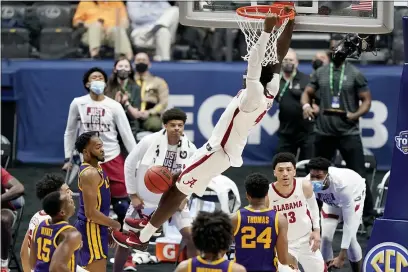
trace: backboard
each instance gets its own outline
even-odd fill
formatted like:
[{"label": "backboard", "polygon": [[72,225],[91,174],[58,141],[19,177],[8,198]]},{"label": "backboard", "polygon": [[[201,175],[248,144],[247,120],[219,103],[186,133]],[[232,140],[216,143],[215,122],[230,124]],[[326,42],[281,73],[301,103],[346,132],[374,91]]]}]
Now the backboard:
[{"label": "backboard", "polygon": [[[351,33],[374,34],[388,33],[393,29],[394,1],[388,1],[359,0],[355,1],[295,1],[295,6],[297,13],[295,31]],[[272,3],[271,1],[248,1],[243,0],[227,1],[179,1],[180,13],[180,22],[184,25],[199,27],[224,28],[238,28],[236,21],[236,9],[241,6],[260,5],[266,5]]]}]

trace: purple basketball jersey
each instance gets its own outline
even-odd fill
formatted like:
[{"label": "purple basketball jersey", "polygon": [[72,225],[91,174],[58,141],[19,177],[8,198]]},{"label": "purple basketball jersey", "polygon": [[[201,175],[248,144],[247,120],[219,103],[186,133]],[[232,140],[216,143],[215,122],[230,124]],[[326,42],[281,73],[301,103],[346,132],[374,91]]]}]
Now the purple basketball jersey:
[{"label": "purple basketball jersey", "polygon": [[275,252],[275,247],[277,239],[277,235],[278,219],[276,211],[270,209],[258,210],[258,211],[246,207],[238,210],[238,225],[234,234],[235,238],[235,255],[236,263],[243,265],[248,272],[253,271],[262,271],[277,272],[277,260]]},{"label": "purple basketball jersey", "polygon": [[[65,229],[75,228],[67,222],[63,221],[59,222],[55,224],[50,224],[50,220],[48,219],[40,223],[38,227],[35,229],[32,242],[37,244],[37,252],[31,252],[31,254],[36,254],[37,258],[36,263],[34,268],[34,272],[48,272],[53,255],[58,245],[57,244],[58,235]],[[72,272],[76,271],[78,256],[78,250],[76,250],[67,264],[68,269]]]},{"label": "purple basketball jersey", "polygon": [[223,258],[216,261],[210,262],[209,262],[205,260],[199,256],[196,257],[192,258],[189,261],[189,266],[188,264],[189,270],[188,268],[189,272],[229,272],[233,270],[231,270],[232,262],[229,261]]}]

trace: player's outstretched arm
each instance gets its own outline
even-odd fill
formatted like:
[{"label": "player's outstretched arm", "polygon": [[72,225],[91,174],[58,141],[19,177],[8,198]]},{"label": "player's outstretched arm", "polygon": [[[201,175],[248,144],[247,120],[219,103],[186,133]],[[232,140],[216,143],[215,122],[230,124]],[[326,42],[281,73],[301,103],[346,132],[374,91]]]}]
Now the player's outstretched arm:
[{"label": "player's outstretched arm", "polygon": [[[289,20],[284,30],[280,36],[277,41],[277,51],[278,59],[279,63],[275,64],[274,67],[274,73],[280,73],[281,68],[281,64],[288,51],[289,50],[292,38],[292,35],[294,27],[294,19],[289,19]],[[284,8],[284,12],[286,13],[290,12],[293,8],[292,6],[287,6]]]},{"label": "player's outstretched arm", "polygon": [[249,86],[247,85],[254,82],[258,83],[261,75],[262,68],[261,63],[265,56],[267,44],[269,40],[270,35],[278,20],[278,18],[276,15],[272,15],[268,14],[270,15],[266,15],[264,23],[264,30],[261,34],[256,44],[250,49],[248,61],[248,66],[246,79],[247,89]]},{"label": "player's outstretched arm", "polygon": [[[68,272],[72,271],[72,267],[68,267],[67,265],[75,251],[80,247],[82,240],[82,236],[78,231],[73,229],[63,231],[60,235],[62,239],[60,243],[59,243],[51,260],[50,267],[50,272]],[[74,263],[70,265],[75,265]]]},{"label": "player's outstretched arm", "polygon": [[99,190],[98,186],[101,179],[100,175],[95,168],[90,168],[83,173],[80,178],[80,184],[82,188],[83,198],[84,203],[85,215],[88,219],[97,224],[103,225],[111,228],[119,230],[121,226],[119,222],[112,219],[100,212],[97,208],[97,194]]}]

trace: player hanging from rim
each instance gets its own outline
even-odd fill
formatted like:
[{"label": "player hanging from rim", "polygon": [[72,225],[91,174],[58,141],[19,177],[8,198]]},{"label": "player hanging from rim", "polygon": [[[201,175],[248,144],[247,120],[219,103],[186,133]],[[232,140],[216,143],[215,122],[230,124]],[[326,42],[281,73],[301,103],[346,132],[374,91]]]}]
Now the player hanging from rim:
[{"label": "player hanging from rim", "polygon": [[68,223],[69,218],[75,213],[75,205],[71,193],[56,191],[47,195],[42,202],[43,210],[52,218],[45,220],[38,225],[33,234],[33,240],[31,244],[31,252],[35,254],[30,254],[30,262],[32,269],[36,272],[75,272],[77,267],[78,251],[82,242],[82,236],[73,226]]},{"label": "player hanging from rim", "polygon": [[208,271],[231,272],[244,272],[247,270],[241,265],[227,260],[223,257],[229,249],[232,243],[233,227],[230,219],[228,215],[221,211],[216,211],[211,213],[202,211],[201,210],[193,222],[192,231],[193,241],[196,247],[200,252],[199,256],[191,258],[180,263],[174,272],[191,272]]},{"label": "player hanging from rim", "polygon": [[[189,159],[197,149],[193,143],[189,141],[187,137],[184,133],[184,126],[188,116],[181,109],[173,108],[164,112],[162,118],[164,128],[160,131],[146,136],[137,144],[135,149],[127,156],[125,163],[125,176],[126,188],[131,200],[131,204],[126,214],[125,223],[123,227],[125,234],[118,231],[112,231],[112,237],[120,246],[116,249],[114,267],[113,272],[118,271],[123,271],[124,265],[127,271],[135,267],[127,245],[132,240],[127,240],[129,231],[135,230],[137,232],[140,228],[140,224],[147,225],[150,215],[158,205],[160,200],[161,194],[155,194],[149,191],[145,184],[144,179],[146,172],[151,166],[155,165],[166,166],[173,175],[173,181],[179,175],[181,171],[186,165]],[[187,256],[192,257],[197,255],[194,245],[191,238],[191,226],[192,220],[187,205],[181,205],[180,210],[173,215],[170,220],[170,224],[174,225],[180,232],[187,248]],[[162,231],[160,227],[155,234],[155,236],[160,236]],[[131,258],[126,261],[127,254]],[[137,220],[146,218],[144,221]]]},{"label": "player hanging from rim", "polygon": [[[210,138],[192,157],[189,165],[182,172],[176,185],[172,187],[162,196],[158,208],[153,215],[149,223],[137,234],[132,234],[132,245],[135,249],[146,250],[150,239],[157,229],[176,212],[184,199],[193,193],[200,196],[204,193],[211,179],[221,174],[230,167],[239,167],[243,164],[242,153],[245,146],[250,132],[262,119],[272,105],[274,97],[279,91],[279,79],[280,65],[289,48],[294,24],[293,20],[289,20],[284,31],[277,41],[277,51],[279,63],[262,66],[261,63],[265,56],[266,48],[271,34],[279,18],[275,15],[268,14],[265,19],[263,31],[255,46],[251,48],[246,78],[246,89],[242,90],[234,97],[225,110],[214,129]],[[285,7],[284,12],[288,13],[292,11],[292,7]]]},{"label": "player hanging from rim", "polygon": [[232,218],[232,222],[234,227],[235,245],[235,258],[236,262],[244,266],[248,272],[261,272],[263,271],[276,272],[278,267],[278,259],[281,264],[286,266],[297,267],[296,259],[288,253],[288,223],[286,217],[282,214],[267,207],[267,197],[269,185],[269,180],[263,175],[259,173],[253,173],[246,177],[245,183],[246,195],[249,205],[239,210]]},{"label": "player hanging from rim", "polygon": [[[62,194],[72,194],[71,190],[65,182],[63,177],[59,175],[51,173],[47,173],[41,180],[36,183],[36,196],[41,202],[44,198],[44,197],[53,192],[58,191]],[[43,209],[34,214],[29,222],[29,226],[23,241],[20,252],[20,256],[22,265],[24,271],[30,271],[30,251],[32,236],[35,228],[43,221],[51,218]],[[77,266],[77,271],[81,270],[81,268]]]},{"label": "player hanging from rim", "polygon": [[[320,157],[310,159],[308,166],[310,173],[307,178],[311,180],[316,197],[323,202],[321,213],[322,215],[322,243],[321,248],[324,259],[327,263],[329,268],[342,268],[344,263],[347,256],[353,272],[361,272],[362,250],[357,238],[357,234],[362,216],[364,205],[366,187],[365,180],[356,172],[350,169],[332,167],[330,160]],[[343,233],[340,252],[337,257],[333,258],[332,240],[338,223],[341,219],[343,222]]]},{"label": "player hanging from rim", "polygon": [[301,265],[305,272],[320,272],[325,271],[326,267],[321,253],[319,249],[320,245],[320,222],[318,205],[314,194],[312,185],[307,179],[301,178],[295,178],[296,174],[296,159],[294,155],[290,153],[283,152],[275,155],[272,165],[277,182],[272,183],[269,187],[268,198],[268,206],[273,209],[280,212],[287,217],[288,223],[288,233],[289,253],[294,256]]},{"label": "player hanging from rim", "polygon": [[87,132],[80,135],[75,142],[75,147],[77,151],[83,154],[83,162],[79,168],[78,181],[78,187],[80,192],[79,199],[80,205],[78,211],[78,217],[75,226],[83,237],[83,245],[79,252],[80,256],[79,264],[91,272],[102,272],[106,271],[108,251],[108,245],[112,245],[108,228],[119,230],[121,226],[119,222],[112,219],[109,216],[111,202],[110,187],[109,179],[99,164],[104,161],[104,148],[98,132]]}]

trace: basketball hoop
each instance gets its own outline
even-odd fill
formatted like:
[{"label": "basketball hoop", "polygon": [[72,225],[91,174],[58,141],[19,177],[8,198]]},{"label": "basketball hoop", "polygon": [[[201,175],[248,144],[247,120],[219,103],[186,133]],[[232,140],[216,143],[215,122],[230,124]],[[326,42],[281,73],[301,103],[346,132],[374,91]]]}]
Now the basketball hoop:
[{"label": "basketball hoop", "polygon": [[277,41],[279,37],[284,30],[289,20],[294,19],[295,15],[294,9],[286,13],[284,10],[285,6],[293,6],[293,3],[285,2],[280,2],[270,5],[263,5],[247,6],[241,7],[236,10],[236,20],[241,30],[244,34],[247,45],[247,55],[242,58],[247,62],[250,50],[256,43],[260,36],[260,34],[264,28],[264,20],[267,14],[275,14],[279,16],[279,20],[272,32],[269,39],[265,56],[261,64],[265,66],[270,63],[274,64],[279,63],[277,53]]}]

